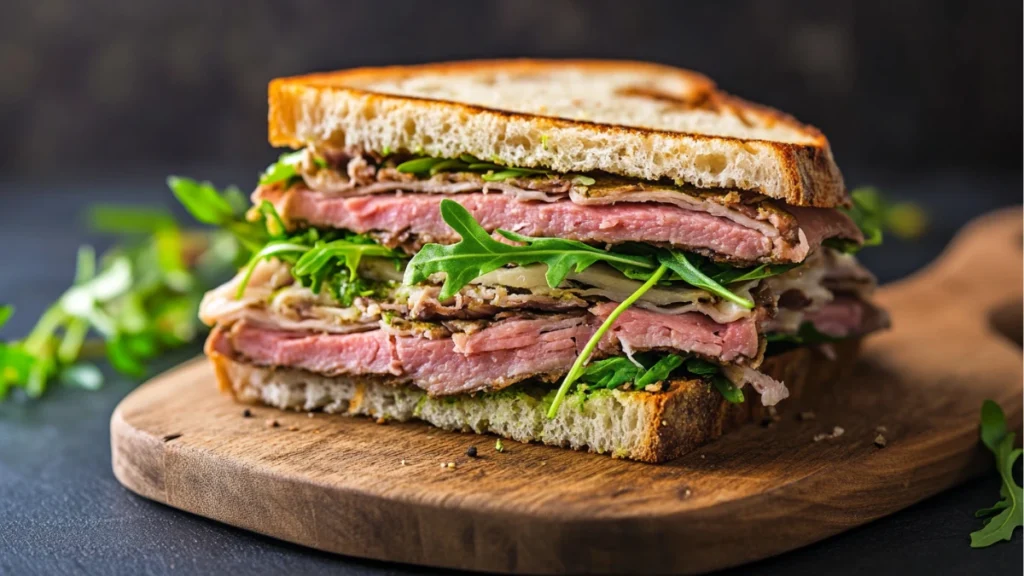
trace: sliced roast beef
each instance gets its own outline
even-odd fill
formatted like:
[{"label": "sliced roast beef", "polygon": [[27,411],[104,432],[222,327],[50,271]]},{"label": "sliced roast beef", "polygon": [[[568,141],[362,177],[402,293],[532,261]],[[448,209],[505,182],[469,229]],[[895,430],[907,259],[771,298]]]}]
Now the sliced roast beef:
[{"label": "sliced roast beef", "polygon": [[[443,336],[433,333],[426,338],[384,328],[364,332],[341,334],[290,331],[242,320],[227,328],[219,325],[211,336],[210,347],[259,365],[297,368],[325,375],[380,376],[411,383],[438,395],[499,389],[528,377],[557,377],[565,373],[611,308],[597,307],[592,314],[511,317],[484,324],[480,329]],[[722,326],[697,313],[670,316],[639,310],[627,310],[602,342],[597,356],[651,349],[697,354],[719,362],[757,363],[759,342],[755,320],[747,319]]]},{"label": "sliced roast beef", "polygon": [[[557,237],[602,244],[636,242],[669,245],[737,263],[777,261],[800,262],[825,238],[837,236],[860,241],[860,232],[849,218],[836,210],[807,208],[797,211],[798,229],[796,242],[761,226],[750,226],[722,216],[665,203],[622,202],[611,204],[582,205],[566,199],[549,202],[528,202],[503,194],[466,193],[451,197],[469,210],[481,225],[490,231],[501,228],[529,236]],[[275,187],[259,188],[254,196],[255,201],[270,200],[286,221],[374,234],[386,245],[414,252],[426,242],[455,243],[459,236],[443,222],[440,213],[441,196],[430,194],[386,194],[363,196],[337,196],[320,193],[299,185],[285,190]]]}]

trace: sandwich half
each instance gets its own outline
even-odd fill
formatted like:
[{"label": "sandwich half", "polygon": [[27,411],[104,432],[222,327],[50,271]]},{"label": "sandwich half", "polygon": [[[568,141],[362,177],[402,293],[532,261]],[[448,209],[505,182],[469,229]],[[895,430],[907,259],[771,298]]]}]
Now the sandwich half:
[{"label": "sandwich half", "polygon": [[824,136],[790,117],[720,92],[710,80],[692,72],[652,64],[596,61],[485,61],[420,66],[360,69],[274,80],[269,90],[271,144],[295,148],[267,169],[252,197],[251,219],[267,229],[250,262],[233,280],[206,295],[199,313],[213,329],[206,345],[221,387],[244,402],[399,420],[420,419],[446,429],[486,433],[653,462],[675,458],[793,395],[809,393],[841,375],[862,337],[887,325],[887,315],[869,302],[876,282],[853,256],[861,247],[881,240],[871,208],[849,198]]}]

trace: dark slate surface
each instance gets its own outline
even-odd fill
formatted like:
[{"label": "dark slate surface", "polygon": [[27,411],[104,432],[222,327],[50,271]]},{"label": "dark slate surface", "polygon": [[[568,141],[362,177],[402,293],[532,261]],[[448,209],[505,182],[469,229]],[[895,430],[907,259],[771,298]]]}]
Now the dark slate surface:
[{"label": "dark slate surface", "polygon": [[[44,400],[32,403],[17,396],[0,406],[0,574],[113,574],[230,573],[275,574],[283,573],[372,575],[441,572],[325,554],[236,529],[138,498],[119,485],[111,473],[108,420],[116,404],[136,383],[114,377],[97,393],[56,387]],[[737,574],[810,573],[834,576],[849,574],[1021,574],[1023,569],[1020,531],[1010,543],[979,550],[968,548],[968,533],[980,526],[972,512],[995,502],[1000,484],[993,473],[886,518],[809,547],[729,572]],[[0,301],[15,303],[19,310],[3,337],[22,335],[47,303],[57,296],[70,279],[77,244],[97,240],[86,235],[77,215],[88,202],[99,200],[173,205],[156,178],[138,183],[100,183],[84,186],[0,185],[0,243],[7,251],[0,269]],[[919,243],[888,242],[886,251],[866,254],[864,259],[886,282],[903,276],[935,257],[960,225],[976,214],[1020,201],[1021,174],[986,177],[949,174],[924,178],[877,178],[891,196],[921,200],[932,215],[932,229]],[[199,345],[166,356],[154,370],[163,370],[199,352]]]}]

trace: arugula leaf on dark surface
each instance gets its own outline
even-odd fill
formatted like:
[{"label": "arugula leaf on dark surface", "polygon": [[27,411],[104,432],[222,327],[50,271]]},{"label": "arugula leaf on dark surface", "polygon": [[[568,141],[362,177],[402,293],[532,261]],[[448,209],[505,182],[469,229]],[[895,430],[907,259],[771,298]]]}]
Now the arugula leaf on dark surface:
[{"label": "arugula leaf on dark surface", "polygon": [[1000,492],[1001,500],[991,507],[976,512],[977,517],[995,516],[986,519],[983,528],[971,533],[971,546],[975,548],[987,547],[998,542],[1011,540],[1015,529],[1024,525],[1024,491],[1013,478],[1013,467],[1022,454],[1021,448],[1015,448],[1015,434],[1008,432],[1005,416],[1000,406],[992,400],[984,400],[981,411],[980,437],[983,443],[995,457],[996,467],[1002,481]]},{"label": "arugula leaf on dark surface", "polygon": [[557,287],[571,271],[580,272],[599,261],[624,263],[653,269],[657,266],[644,258],[607,252],[576,241],[551,238],[531,238],[503,230],[498,233],[520,245],[509,245],[493,239],[465,208],[455,201],[443,199],[440,207],[443,220],[462,237],[461,242],[451,245],[427,244],[410,260],[405,272],[405,283],[409,285],[418,284],[436,273],[445,273],[445,278],[439,298],[443,300],[451,297],[476,278],[509,264],[524,265],[542,263],[548,266],[546,281],[551,288]]}]

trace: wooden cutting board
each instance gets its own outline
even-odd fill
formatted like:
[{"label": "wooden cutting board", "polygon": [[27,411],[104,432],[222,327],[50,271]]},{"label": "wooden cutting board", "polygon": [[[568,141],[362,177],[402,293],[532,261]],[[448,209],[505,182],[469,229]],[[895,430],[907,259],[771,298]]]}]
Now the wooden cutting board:
[{"label": "wooden cutting board", "polygon": [[[782,406],[782,420],[768,427],[752,424],[669,464],[650,465],[505,440],[505,453],[494,451],[494,438],[440,431],[419,423],[378,425],[368,420],[254,408],[252,418],[243,418],[243,408],[217,392],[208,365],[199,359],[155,378],[125,398],[111,418],[113,469],[120,482],[136,493],[177,508],[288,541],[347,555],[443,567],[518,573],[695,573],[741,564],[800,547],[896,511],[961,482],[991,466],[991,457],[977,443],[978,410],[986,397],[998,401],[1019,429],[1022,403],[1022,211],[1018,208],[983,217],[966,228],[936,263],[904,281],[883,287],[877,300],[892,313],[894,330],[869,340],[854,374],[814,406]],[[814,442],[814,435],[843,428],[842,436]],[[793,416],[801,410],[814,410],[815,420],[801,421]],[[875,446],[878,426],[884,426],[885,448]],[[472,460],[463,453],[475,445],[481,457]]]}]

